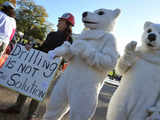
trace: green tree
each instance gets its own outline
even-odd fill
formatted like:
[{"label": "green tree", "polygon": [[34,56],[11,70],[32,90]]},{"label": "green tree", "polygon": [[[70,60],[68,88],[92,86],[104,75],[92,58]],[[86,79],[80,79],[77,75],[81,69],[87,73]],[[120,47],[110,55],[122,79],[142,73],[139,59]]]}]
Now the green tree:
[{"label": "green tree", "polygon": [[16,6],[16,0],[0,0],[0,4],[1,4],[6,1],[10,1],[12,3]]},{"label": "green tree", "polygon": [[0,4],[1,4],[6,1],[9,1],[7,0],[0,0]]},{"label": "green tree", "polygon": [[17,6],[16,15],[17,27],[17,31],[20,31],[24,33],[24,38],[27,39],[30,37],[33,37],[34,39],[38,39],[42,41],[44,40],[46,35],[51,27],[50,28],[51,24],[46,21],[46,19],[48,16],[47,12],[46,11],[42,6],[36,5],[34,1],[32,0],[17,0]]}]

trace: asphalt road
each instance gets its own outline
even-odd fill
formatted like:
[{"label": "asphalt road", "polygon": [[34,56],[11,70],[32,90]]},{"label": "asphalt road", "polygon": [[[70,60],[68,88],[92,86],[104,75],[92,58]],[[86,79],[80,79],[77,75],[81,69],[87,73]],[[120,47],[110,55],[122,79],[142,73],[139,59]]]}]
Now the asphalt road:
[{"label": "asphalt road", "polygon": [[106,120],[107,107],[111,97],[113,93],[116,89],[116,87],[109,84],[104,84],[103,88],[102,88],[99,96],[98,107],[97,107],[95,115],[94,114],[93,120]]}]

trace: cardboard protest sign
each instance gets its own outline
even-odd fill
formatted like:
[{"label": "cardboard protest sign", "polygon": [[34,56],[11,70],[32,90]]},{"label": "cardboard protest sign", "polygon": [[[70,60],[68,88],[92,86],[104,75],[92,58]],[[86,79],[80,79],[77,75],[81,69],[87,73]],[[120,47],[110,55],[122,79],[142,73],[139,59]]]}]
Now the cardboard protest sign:
[{"label": "cardboard protest sign", "polygon": [[41,101],[43,100],[47,92],[49,86],[55,75],[59,65],[61,61],[61,59],[59,58],[52,60],[54,59],[49,58],[48,54],[45,53],[38,50],[32,49],[31,48],[28,52],[25,48],[25,47],[19,44],[17,44],[12,51],[10,55],[7,60],[3,66],[0,70],[0,85],[1,85],[10,89],[13,90],[30,97],[36,100]]}]

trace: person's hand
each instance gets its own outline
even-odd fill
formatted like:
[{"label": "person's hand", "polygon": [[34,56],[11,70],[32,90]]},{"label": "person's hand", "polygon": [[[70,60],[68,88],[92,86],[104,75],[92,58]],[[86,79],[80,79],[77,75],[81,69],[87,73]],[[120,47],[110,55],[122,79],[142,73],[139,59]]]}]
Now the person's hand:
[{"label": "person's hand", "polygon": [[26,50],[29,50],[33,47],[31,45],[27,44],[25,46]]}]

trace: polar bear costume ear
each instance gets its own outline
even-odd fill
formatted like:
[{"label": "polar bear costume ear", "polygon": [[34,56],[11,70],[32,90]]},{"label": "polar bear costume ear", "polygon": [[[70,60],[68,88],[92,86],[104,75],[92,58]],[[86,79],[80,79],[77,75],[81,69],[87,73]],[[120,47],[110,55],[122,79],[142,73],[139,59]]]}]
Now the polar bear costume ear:
[{"label": "polar bear costume ear", "polygon": [[115,19],[117,17],[118,17],[121,11],[121,10],[117,8],[118,9],[113,10],[114,14]]},{"label": "polar bear costume ear", "polygon": [[154,23],[151,22],[149,21],[146,21],[144,25],[144,30],[149,26]]}]

